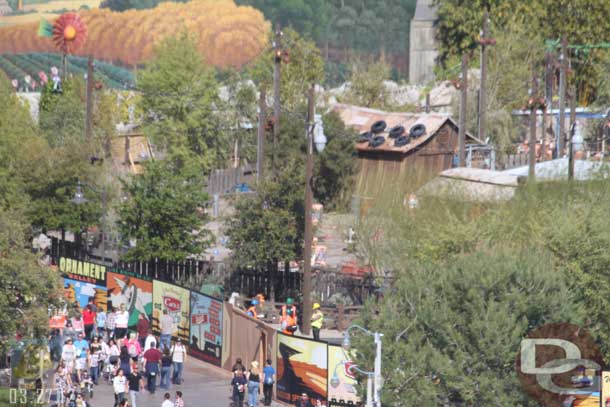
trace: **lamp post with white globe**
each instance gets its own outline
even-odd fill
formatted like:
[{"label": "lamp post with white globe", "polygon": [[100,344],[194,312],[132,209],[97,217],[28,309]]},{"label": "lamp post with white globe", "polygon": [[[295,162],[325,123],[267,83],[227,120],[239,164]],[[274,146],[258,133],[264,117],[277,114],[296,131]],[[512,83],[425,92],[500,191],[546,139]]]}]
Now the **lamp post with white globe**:
[{"label": "lamp post with white globe", "polygon": [[[383,379],[381,373],[381,363],[382,341],[383,334],[378,332],[372,332],[356,324],[352,324],[345,332],[343,341],[341,345],[345,352],[350,352],[351,344],[350,330],[357,329],[366,334],[374,337],[374,342],[376,346],[376,351],[375,355],[374,368],[374,372],[366,372],[356,368],[353,369],[367,376],[367,407],[381,407],[381,389],[383,385]],[[371,376],[373,379],[373,383],[371,383]],[[333,382],[331,378],[331,386]]]}]

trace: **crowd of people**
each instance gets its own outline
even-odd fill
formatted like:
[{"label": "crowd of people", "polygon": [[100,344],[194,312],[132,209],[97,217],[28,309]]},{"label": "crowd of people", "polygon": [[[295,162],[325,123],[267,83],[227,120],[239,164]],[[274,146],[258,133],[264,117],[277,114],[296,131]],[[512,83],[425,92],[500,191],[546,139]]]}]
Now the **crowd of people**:
[{"label": "crowd of people", "polygon": [[[102,391],[112,391],[114,395],[114,407],[137,407],[139,394],[143,392],[156,393],[157,385],[164,390],[169,390],[171,384],[180,385],[183,381],[182,377],[183,367],[187,359],[187,348],[179,338],[172,342],[170,333],[174,330],[172,317],[165,312],[161,319],[161,335],[158,339],[153,333],[147,316],[141,313],[135,329],[129,331],[129,321],[130,315],[123,304],[107,313],[96,305],[92,298],[85,308],[70,318],[58,313],[52,320],[53,329],[50,341],[50,349],[52,358],[57,365],[53,379],[53,390],[56,407],[90,407],[95,387],[107,384],[105,389],[97,388]],[[165,394],[164,407],[185,407],[181,392],[177,391],[172,402],[169,392]]]}]

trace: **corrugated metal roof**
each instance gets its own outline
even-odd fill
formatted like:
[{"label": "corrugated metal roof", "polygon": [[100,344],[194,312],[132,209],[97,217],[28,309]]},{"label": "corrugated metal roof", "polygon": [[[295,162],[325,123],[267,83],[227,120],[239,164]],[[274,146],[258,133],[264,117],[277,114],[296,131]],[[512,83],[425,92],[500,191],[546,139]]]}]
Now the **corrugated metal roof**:
[{"label": "corrugated metal roof", "polygon": [[[379,134],[386,137],[384,144],[375,148],[369,147],[368,142],[357,143],[356,148],[360,151],[381,151],[401,153],[406,153],[411,150],[424,143],[442,127],[445,123],[449,121],[457,128],[457,124],[452,120],[448,114],[436,113],[410,113],[390,112],[344,104],[335,104],[331,109],[338,113],[345,125],[353,128],[360,132],[364,132],[369,131],[372,124],[379,120],[383,120],[387,123],[386,131]],[[407,134],[410,128],[417,124],[424,124],[427,133],[415,139],[410,139],[407,145],[400,147],[393,147],[393,140],[389,138],[387,132],[393,127],[399,125],[404,126]],[[483,144],[481,141],[468,134],[466,135],[477,143]]]},{"label": "corrugated metal roof", "polygon": [[454,168],[443,171],[439,176],[447,178],[458,179],[474,182],[484,183],[503,186],[518,186],[518,180],[519,176],[500,171],[496,171],[485,169],[461,167],[459,168]]},{"label": "corrugated metal roof", "polygon": [[[567,179],[568,175],[568,158],[562,158],[543,162],[535,164],[535,173],[536,179],[553,180]],[[597,161],[579,160],[574,160],[574,179],[579,180],[590,180],[599,177],[607,178],[610,171],[610,166],[606,163]],[[527,177],[529,172],[529,166],[522,166],[503,171],[503,173],[510,175]]]}]

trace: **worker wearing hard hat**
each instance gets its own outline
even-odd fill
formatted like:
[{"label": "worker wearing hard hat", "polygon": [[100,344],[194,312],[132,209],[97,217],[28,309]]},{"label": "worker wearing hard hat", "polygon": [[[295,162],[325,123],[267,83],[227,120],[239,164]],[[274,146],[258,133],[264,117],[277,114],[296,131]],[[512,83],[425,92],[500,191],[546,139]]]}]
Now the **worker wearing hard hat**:
[{"label": "worker wearing hard hat", "polygon": [[311,324],[314,340],[320,340],[320,331],[323,324],[324,316],[320,308],[321,308],[320,303],[314,303],[312,309],[313,307],[313,314],[311,318]]},{"label": "worker wearing hard hat", "polygon": [[294,333],[298,328],[297,324],[296,317],[293,312],[292,308],[288,308],[285,316],[281,317],[281,329],[284,334],[290,335],[294,335]]},{"label": "worker wearing hard hat", "polygon": [[295,324],[298,323],[297,320],[297,312],[296,307],[292,298],[288,297],[286,301],[286,304],[282,306],[281,311],[281,317],[284,318],[287,316],[287,310],[291,310],[292,312],[292,316],[295,320]]},{"label": "worker wearing hard hat", "polygon": [[247,315],[256,318],[258,318],[256,307],[259,303],[260,302],[256,299],[254,299],[251,301],[251,305],[247,310]]}]

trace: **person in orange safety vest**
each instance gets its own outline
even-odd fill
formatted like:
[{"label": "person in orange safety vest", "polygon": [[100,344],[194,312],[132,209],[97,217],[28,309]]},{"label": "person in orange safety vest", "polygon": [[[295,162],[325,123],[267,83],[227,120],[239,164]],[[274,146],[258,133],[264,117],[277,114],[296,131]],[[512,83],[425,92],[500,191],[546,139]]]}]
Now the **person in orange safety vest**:
[{"label": "person in orange safety vest", "polygon": [[295,326],[297,323],[297,313],[296,306],[293,305],[293,299],[291,298],[287,298],[286,303],[286,305],[283,305],[281,309],[281,316],[282,318],[286,317],[287,313],[287,309],[292,311],[292,315],[295,320]]},{"label": "person in orange safety vest", "polygon": [[285,334],[290,335],[294,335],[294,333],[298,328],[296,320],[296,317],[294,316],[291,308],[289,308],[286,313],[286,316],[283,316],[280,321],[281,323],[282,332]]}]

